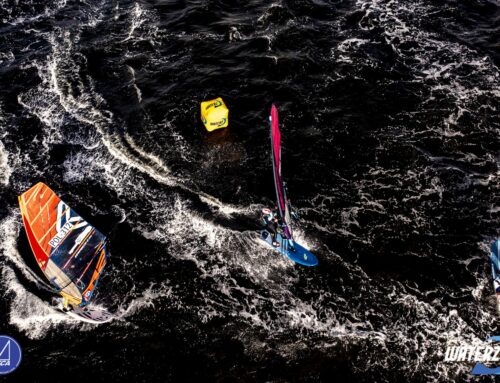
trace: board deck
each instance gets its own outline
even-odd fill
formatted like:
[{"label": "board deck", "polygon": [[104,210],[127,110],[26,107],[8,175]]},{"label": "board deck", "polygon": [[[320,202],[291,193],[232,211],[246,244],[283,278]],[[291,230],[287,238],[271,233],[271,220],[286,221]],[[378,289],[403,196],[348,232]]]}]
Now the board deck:
[{"label": "board deck", "polygon": [[61,304],[61,310],[68,315],[74,319],[88,323],[95,324],[100,324],[109,322],[117,318],[114,315],[103,309],[96,308],[91,306],[87,306],[83,307],[78,306],[68,311],[63,310]]},{"label": "board deck", "polygon": [[272,237],[270,233],[266,230],[261,230],[261,239],[270,246],[274,250],[287,257],[294,262],[306,266],[316,266],[318,262],[317,258],[308,250],[299,244],[295,242],[293,250],[289,247],[282,245],[284,241],[281,234],[277,234],[277,240],[280,244],[279,248],[272,245]]}]

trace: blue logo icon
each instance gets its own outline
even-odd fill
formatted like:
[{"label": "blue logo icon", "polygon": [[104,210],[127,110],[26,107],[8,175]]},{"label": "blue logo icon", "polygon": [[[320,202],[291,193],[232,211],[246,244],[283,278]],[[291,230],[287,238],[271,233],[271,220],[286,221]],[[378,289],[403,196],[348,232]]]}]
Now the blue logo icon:
[{"label": "blue logo icon", "polygon": [[[484,364],[485,363],[477,362],[473,368],[471,372],[471,374],[476,375],[500,375],[500,368],[499,366],[489,367]],[[490,343],[499,342],[500,342],[500,336],[493,336],[486,340]],[[500,351],[497,347],[494,359],[498,360],[498,356],[496,355],[498,355]]]},{"label": "blue logo icon", "polygon": [[21,361],[22,355],[21,349],[17,341],[12,338],[8,336],[0,335],[0,375],[8,374],[14,371],[19,365]]}]

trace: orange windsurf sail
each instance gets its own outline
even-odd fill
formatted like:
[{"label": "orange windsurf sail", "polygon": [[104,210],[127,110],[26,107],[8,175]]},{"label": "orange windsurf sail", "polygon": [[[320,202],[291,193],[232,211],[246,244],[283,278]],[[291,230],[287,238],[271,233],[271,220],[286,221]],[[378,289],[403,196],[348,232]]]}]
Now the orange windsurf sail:
[{"label": "orange windsurf sail", "polygon": [[72,304],[83,306],[87,304],[91,299],[99,278],[107,261],[106,237],[87,222],[58,197],[48,186],[42,183],[38,183],[19,196],[19,202],[24,225],[29,242],[38,264],[51,284]]}]

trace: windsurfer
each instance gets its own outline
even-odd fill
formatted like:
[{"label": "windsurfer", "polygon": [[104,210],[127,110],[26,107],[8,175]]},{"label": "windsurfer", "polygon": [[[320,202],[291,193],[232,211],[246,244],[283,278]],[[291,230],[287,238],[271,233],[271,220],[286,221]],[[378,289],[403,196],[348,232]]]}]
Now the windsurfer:
[{"label": "windsurfer", "polygon": [[272,242],[273,246],[278,247],[280,246],[276,239],[277,239],[278,222],[277,213],[268,208],[264,208],[263,210],[262,208],[262,219],[264,228],[271,234],[272,238]]},{"label": "windsurfer", "polygon": [[78,304],[79,302],[75,300],[75,299],[68,295],[60,292],[63,298],[63,311],[67,312],[73,310],[73,305],[78,306]]}]

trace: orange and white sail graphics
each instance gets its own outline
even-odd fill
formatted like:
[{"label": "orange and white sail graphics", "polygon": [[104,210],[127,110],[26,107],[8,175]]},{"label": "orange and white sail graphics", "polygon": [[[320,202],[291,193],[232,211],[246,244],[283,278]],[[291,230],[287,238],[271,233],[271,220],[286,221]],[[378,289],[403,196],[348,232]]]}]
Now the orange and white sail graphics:
[{"label": "orange and white sail graphics", "polygon": [[106,245],[106,237],[87,222],[75,212],[65,203],[46,185],[42,183],[38,183],[19,196],[19,202],[26,233],[31,247],[38,264],[50,282],[70,303],[83,306],[90,301],[98,280],[106,263],[107,256]]}]

